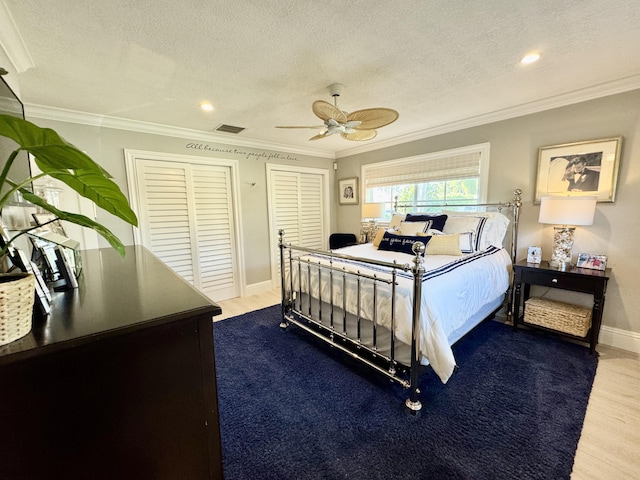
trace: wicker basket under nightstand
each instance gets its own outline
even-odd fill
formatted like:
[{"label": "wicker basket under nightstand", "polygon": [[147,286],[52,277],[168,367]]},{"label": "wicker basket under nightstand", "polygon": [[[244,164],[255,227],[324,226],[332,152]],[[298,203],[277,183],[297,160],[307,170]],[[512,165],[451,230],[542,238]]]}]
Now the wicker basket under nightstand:
[{"label": "wicker basket under nightstand", "polygon": [[525,302],[524,317],[525,323],[537,325],[580,337],[585,337],[591,327],[592,313],[591,309],[576,305],[538,297],[531,297]]}]

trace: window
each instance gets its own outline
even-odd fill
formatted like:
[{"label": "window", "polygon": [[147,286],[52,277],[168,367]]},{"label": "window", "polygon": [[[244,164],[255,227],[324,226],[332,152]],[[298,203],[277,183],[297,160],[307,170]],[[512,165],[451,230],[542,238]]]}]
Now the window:
[{"label": "window", "polygon": [[490,144],[486,143],[477,145],[367,165],[362,166],[362,173],[365,202],[385,203],[386,218],[390,218],[395,202],[408,207],[407,212],[417,211],[426,212],[430,210],[428,205],[449,205],[482,203],[486,202],[486,190],[488,177],[489,155]]}]

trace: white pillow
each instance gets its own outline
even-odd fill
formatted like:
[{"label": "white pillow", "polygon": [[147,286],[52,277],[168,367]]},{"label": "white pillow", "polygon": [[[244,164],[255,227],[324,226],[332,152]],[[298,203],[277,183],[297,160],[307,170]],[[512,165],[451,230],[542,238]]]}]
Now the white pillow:
[{"label": "white pillow", "polygon": [[473,232],[463,232],[459,233],[460,237],[459,242],[460,251],[465,254],[472,253],[475,251],[474,246],[474,240],[473,242],[474,237]]},{"label": "white pillow", "polygon": [[[454,230],[460,229],[459,232],[468,231],[473,231],[475,236],[475,245],[476,250],[483,250],[492,245],[502,249],[504,240],[510,221],[507,217],[499,212],[464,212],[446,211],[448,218],[443,231],[446,233],[458,233],[458,231],[452,231],[448,232],[447,229]],[[472,219],[465,222],[464,218]],[[458,219],[452,221],[452,217]],[[484,217],[485,221],[480,220]]]},{"label": "white pillow", "polygon": [[399,231],[401,235],[406,235],[415,236],[419,233],[424,233],[427,227],[431,222],[410,222],[400,221]]},{"label": "white pillow", "polygon": [[400,227],[400,223],[405,219],[406,215],[407,214],[393,213],[392,218],[389,223],[388,228],[392,228],[396,229]]}]

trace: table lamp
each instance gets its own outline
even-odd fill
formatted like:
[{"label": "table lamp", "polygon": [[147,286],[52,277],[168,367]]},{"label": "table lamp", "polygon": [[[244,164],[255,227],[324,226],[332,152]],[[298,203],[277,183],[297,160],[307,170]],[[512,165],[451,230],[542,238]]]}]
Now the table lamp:
[{"label": "table lamp", "polygon": [[550,266],[563,270],[572,265],[572,250],[574,239],[575,226],[592,225],[597,201],[597,197],[593,196],[542,196],[538,223],[554,224],[553,252],[550,262]]},{"label": "table lamp", "polygon": [[363,232],[366,238],[366,241],[370,241],[374,239],[371,238],[376,227],[376,222],[375,220],[384,216],[385,208],[385,203],[364,203],[362,207],[362,217],[365,221],[369,221],[365,232]]}]

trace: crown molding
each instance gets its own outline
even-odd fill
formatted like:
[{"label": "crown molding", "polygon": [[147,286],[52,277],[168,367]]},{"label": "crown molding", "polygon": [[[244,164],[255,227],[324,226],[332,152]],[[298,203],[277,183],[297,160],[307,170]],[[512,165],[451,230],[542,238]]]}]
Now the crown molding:
[{"label": "crown molding", "polygon": [[236,138],[195,130],[146,122],[137,121],[114,117],[32,104],[25,104],[25,117],[30,118],[35,118],[109,128],[173,137],[183,138],[226,145],[239,146],[250,148],[325,158],[335,159],[335,155],[332,151],[305,148],[271,142],[242,138]]},{"label": "crown molding", "polygon": [[433,127],[409,134],[399,136],[384,140],[342,150],[336,152],[336,159],[377,150],[456,131],[540,112],[625,92],[640,88],[640,75],[635,75],[555,96],[548,97],[544,99],[488,113]]},{"label": "crown molding", "polygon": [[25,113],[27,117],[37,118],[132,131],[167,136],[184,138],[221,144],[276,151],[324,158],[337,159],[394,146],[435,136],[474,127],[566,106],[633,90],[640,88],[640,74],[628,77],[532,102],[452,122],[416,132],[342,150],[335,153],[327,150],[305,148],[271,142],[240,138],[232,138],[207,132],[94,114],[32,104],[25,104]]},{"label": "crown molding", "polygon": [[17,73],[21,73],[35,66],[35,64],[27,48],[8,8],[4,0],[0,0],[0,46],[6,54],[14,69]]}]

